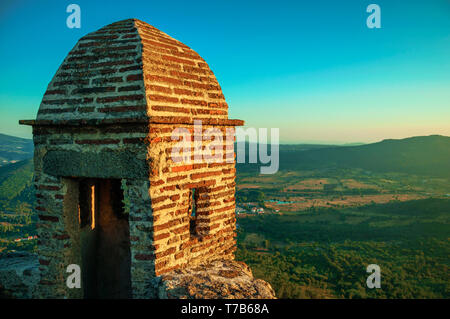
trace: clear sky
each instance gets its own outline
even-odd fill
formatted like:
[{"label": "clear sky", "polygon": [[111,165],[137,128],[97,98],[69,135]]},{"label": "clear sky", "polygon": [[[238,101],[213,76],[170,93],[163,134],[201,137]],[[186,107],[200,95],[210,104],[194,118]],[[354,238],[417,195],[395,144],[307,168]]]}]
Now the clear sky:
[{"label": "clear sky", "polygon": [[[273,1],[227,0],[117,1],[57,0],[21,1],[0,0],[0,133],[31,138],[31,128],[17,125],[18,119],[34,119],[46,88],[63,59],[80,37],[110,23],[127,18],[138,18],[156,27],[194,49],[206,60],[218,78],[230,108],[230,118],[245,119],[247,126],[255,127],[280,128],[280,142],[371,142],[383,139],[435,134],[450,135],[450,1],[358,0]],[[69,29],[66,25],[66,6],[76,2],[81,8],[81,29]],[[381,7],[381,29],[370,29],[365,25],[368,14],[365,9],[372,2]]]}]

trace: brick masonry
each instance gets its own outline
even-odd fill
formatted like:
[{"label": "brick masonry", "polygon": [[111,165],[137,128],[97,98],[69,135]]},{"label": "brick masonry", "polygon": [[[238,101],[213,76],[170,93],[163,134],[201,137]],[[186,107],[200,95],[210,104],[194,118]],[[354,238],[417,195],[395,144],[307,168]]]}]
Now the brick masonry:
[{"label": "brick masonry", "polygon": [[[20,121],[32,126],[35,146],[35,185],[37,193],[39,267],[41,276],[39,290],[40,297],[69,298],[83,298],[81,289],[68,289],[65,284],[65,268],[70,264],[81,264],[77,178],[121,178],[130,228],[131,274],[132,294],[135,299],[153,295],[148,290],[150,280],[172,270],[220,259],[234,259],[235,241],[235,190],[234,129],[235,125],[243,125],[243,121],[228,119],[228,107],[218,82],[205,61],[189,47],[142,21],[130,19],[111,24],[81,38],[65,59],[50,83],[42,100],[36,120]],[[178,142],[171,137],[174,129],[182,129],[194,135],[201,133],[194,130],[194,120],[202,120],[201,132],[215,127],[221,135],[222,162],[201,161],[177,162],[171,155]],[[189,212],[192,189],[196,190],[197,211],[194,234],[190,229]],[[190,141],[189,148],[195,155],[209,146],[210,141],[202,141],[200,149],[194,149],[194,141]]]},{"label": "brick masonry", "polygon": [[49,120],[53,122],[71,119],[108,119],[141,118],[176,116],[190,119],[195,118],[206,118],[228,119],[228,108],[217,80],[205,61],[194,51],[187,46],[144,22],[134,19],[130,19],[111,24],[81,38],[65,59],[49,85],[39,108],[37,120]]}]

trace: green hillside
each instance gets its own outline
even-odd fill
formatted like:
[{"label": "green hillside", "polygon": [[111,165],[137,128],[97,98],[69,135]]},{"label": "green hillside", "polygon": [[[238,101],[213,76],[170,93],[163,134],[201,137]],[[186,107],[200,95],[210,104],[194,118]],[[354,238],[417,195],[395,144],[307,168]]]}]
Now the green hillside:
[{"label": "green hillside", "polygon": [[34,201],[34,189],[32,185],[33,173],[33,162],[31,158],[26,160],[0,167],[0,208],[5,209],[13,209],[22,202],[32,204]]},{"label": "green hillside", "polygon": [[[450,199],[429,199],[340,209],[318,209],[314,211],[299,212],[281,216],[271,215],[238,218],[238,247],[236,258],[245,262],[252,268],[255,277],[264,279],[272,284],[279,298],[450,298],[449,260],[450,246],[448,239],[450,228]],[[381,289],[367,289],[366,284],[366,266],[373,263],[381,266],[382,278]]]},{"label": "green hillside", "polygon": [[[280,147],[280,170],[299,170],[323,168],[359,168],[377,172],[399,172],[418,175],[428,175],[440,177],[450,177],[450,137],[435,135],[430,135],[396,140],[392,139],[382,141],[377,143],[355,146],[337,146],[327,147],[305,150],[288,149]],[[238,164],[238,170],[245,171],[257,170],[256,165],[246,164]]]}]

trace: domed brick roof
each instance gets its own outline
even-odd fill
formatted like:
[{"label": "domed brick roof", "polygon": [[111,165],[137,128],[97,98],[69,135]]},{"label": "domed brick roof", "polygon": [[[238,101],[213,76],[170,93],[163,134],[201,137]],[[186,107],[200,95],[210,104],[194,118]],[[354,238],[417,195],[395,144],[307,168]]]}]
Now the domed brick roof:
[{"label": "domed brick roof", "polygon": [[189,123],[196,119],[204,119],[212,123],[228,122],[228,107],[217,79],[203,58],[192,49],[150,25],[137,19],[128,19],[108,25],[81,38],[65,59],[49,84],[41,103],[37,117],[37,123],[63,123],[69,121],[140,121],[147,120],[151,122]]}]

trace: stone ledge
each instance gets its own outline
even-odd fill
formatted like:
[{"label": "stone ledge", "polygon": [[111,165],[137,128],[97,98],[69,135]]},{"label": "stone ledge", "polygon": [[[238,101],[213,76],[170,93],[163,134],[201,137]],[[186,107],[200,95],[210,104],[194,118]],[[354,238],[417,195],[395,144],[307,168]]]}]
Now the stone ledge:
[{"label": "stone ledge", "polygon": [[244,120],[232,119],[208,118],[171,117],[156,117],[144,118],[126,118],[104,119],[81,119],[59,120],[19,120],[19,124],[33,126],[99,126],[121,124],[135,124],[139,123],[144,124],[177,124],[194,125],[194,121],[201,121],[201,125],[230,126],[244,126]]},{"label": "stone ledge", "polygon": [[254,278],[250,269],[245,263],[232,260],[217,260],[207,264],[174,270],[152,280],[151,286],[155,290],[157,298],[164,299],[275,299],[275,293],[270,284],[262,280]]}]

